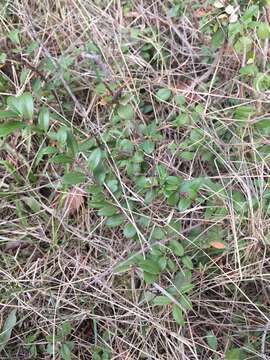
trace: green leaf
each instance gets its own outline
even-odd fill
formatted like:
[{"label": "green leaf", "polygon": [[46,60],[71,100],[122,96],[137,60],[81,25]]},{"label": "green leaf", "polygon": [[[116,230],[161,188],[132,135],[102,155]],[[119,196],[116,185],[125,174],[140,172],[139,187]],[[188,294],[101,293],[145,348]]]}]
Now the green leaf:
[{"label": "green leaf", "polygon": [[37,154],[36,161],[37,164],[42,160],[43,156],[51,154],[54,154],[58,152],[58,149],[53,146],[46,146],[45,148],[41,148],[38,152]]},{"label": "green leaf", "polygon": [[257,32],[258,37],[261,39],[268,39],[270,36],[270,27],[267,23],[261,22],[258,27]]},{"label": "green leaf", "polygon": [[68,150],[72,155],[72,156],[76,156],[79,151],[79,147],[76,139],[70,130],[67,134],[67,139],[66,143]]},{"label": "green leaf", "polygon": [[72,326],[70,322],[67,321],[63,323],[61,329],[61,333],[63,337],[68,335],[70,334],[72,330]]},{"label": "green leaf", "polygon": [[86,175],[81,172],[76,171],[72,171],[64,175],[63,180],[63,184],[66,185],[73,185],[81,183],[85,181]]},{"label": "green leaf", "polygon": [[33,118],[34,110],[34,103],[32,95],[28,92],[26,92],[20,96],[20,100],[22,105],[22,113],[23,117],[27,119],[31,119]]},{"label": "green leaf", "polygon": [[48,161],[55,164],[69,164],[73,162],[74,160],[74,158],[67,154],[63,153],[62,154],[56,155]]},{"label": "green leaf", "polygon": [[41,206],[38,200],[31,196],[24,196],[21,198],[24,203],[31,209],[33,214],[38,212],[41,211]]},{"label": "green leaf", "polygon": [[100,148],[96,148],[96,149],[92,151],[88,159],[88,162],[90,170],[92,170],[92,171],[96,169],[100,163],[102,158],[102,152]]},{"label": "green leaf", "polygon": [[63,360],[71,360],[71,351],[69,347],[66,343],[63,343],[61,347],[60,353]]},{"label": "green leaf", "polygon": [[192,304],[190,300],[187,295],[181,294],[181,296],[179,302],[181,305],[183,309],[188,310],[192,310],[193,306],[192,308]]},{"label": "green leaf", "polygon": [[14,31],[10,31],[7,35],[9,39],[10,39],[13,44],[18,44],[20,43],[19,36],[19,30],[12,30]]},{"label": "green leaf", "polygon": [[182,261],[185,267],[189,269],[190,270],[194,269],[193,268],[193,264],[191,258],[188,256],[184,256],[182,259]]},{"label": "green leaf", "polygon": [[68,134],[68,128],[65,126],[61,126],[58,130],[56,134],[56,139],[60,144],[65,145],[67,140]]},{"label": "green leaf", "polygon": [[151,235],[151,239],[160,240],[166,239],[165,238],[165,234],[163,230],[157,227],[155,227],[155,229],[153,231]]},{"label": "green leaf", "polygon": [[124,222],[124,218],[123,216],[119,214],[120,215],[114,215],[108,218],[106,222],[106,225],[109,227],[116,227],[120,225]]},{"label": "green leaf", "polygon": [[233,348],[233,349],[228,350],[225,355],[225,360],[240,360],[241,358],[241,350],[237,348]]},{"label": "green leaf", "polygon": [[161,88],[163,89],[159,89],[156,93],[156,96],[159,101],[168,101],[170,99],[171,95],[171,90],[167,88]]},{"label": "green leaf", "polygon": [[30,69],[24,69],[21,71],[20,78],[20,84],[23,85],[31,71]]},{"label": "green leaf", "polygon": [[181,325],[181,326],[185,324],[185,320],[184,319],[182,310],[180,309],[178,305],[174,304],[172,308],[172,311],[173,317],[177,324]]},{"label": "green leaf", "polygon": [[154,305],[158,305],[165,306],[172,303],[171,299],[169,297],[165,296],[159,296],[155,297],[153,301]]},{"label": "green leaf", "polygon": [[134,149],[134,145],[131,141],[127,139],[124,139],[119,142],[119,147],[121,152],[125,153],[125,155],[131,156],[133,153]]},{"label": "green leaf", "polygon": [[224,42],[225,36],[224,30],[221,28],[219,28],[214,34],[212,38],[212,45],[214,49],[218,49],[222,44]]},{"label": "green leaf", "polygon": [[192,276],[190,271],[186,270],[187,271],[180,271],[176,274],[174,282],[175,287],[179,290],[178,291],[182,293],[186,291],[186,289],[189,289],[191,285]]},{"label": "green leaf", "polygon": [[179,127],[186,125],[188,123],[189,119],[188,115],[185,113],[183,113],[179,115],[174,119],[173,124],[174,126]]},{"label": "green leaf", "polygon": [[245,51],[247,52],[251,50],[252,44],[253,42],[251,38],[247,36],[241,36],[238,41],[235,43],[234,47],[237,53],[241,53],[241,52]]},{"label": "green leaf", "polygon": [[123,230],[124,235],[126,238],[130,238],[134,237],[137,233],[137,232],[134,226],[132,226],[134,225],[130,223],[126,225],[125,226]]},{"label": "green leaf", "polygon": [[5,63],[7,58],[7,54],[2,52],[0,54],[0,64],[4,64]]},{"label": "green leaf", "polygon": [[45,131],[47,131],[49,127],[50,117],[49,111],[47,107],[44,107],[40,110],[38,118],[38,123],[41,129]]},{"label": "green leaf", "polygon": [[185,105],[186,99],[185,101],[185,96],[177,94],[174,99],[175,99],[175,101],[176,105],[180,107],[184,105]]},{"label": "green leaf", "polygon": [[136,256],[132,256],[134,257],[129,258],[126,260],[122,261],[116,265],[115,269],[114,270],[115,273],[120,273],[124,272],[128,270],[133,266],[136,264],[137,260]]},{"label": "green leaf", "polygon": [[117,208],[109,204],[104,207],[103,207],[98,211],[98,215],[101,216],[109,217],[116,214],[118,210],[117,209]]},{"label": "green leaf", "polygon": [[1,119],[15,118],[13,117],[18,118],[18,116],[17,112],[15,112],[11,110],[0,110],[0,119]]},{"label": "green leaf", "polygon": [[181,210],[181,212],[187,210],[190,206],[192,202],[192,200],[188,198],[182,197],[184,198],[181,198],[178,204],[178,208],[180,212]]},{"label": "green leaf", "polygon": [[173,252],[174,253],[178,256],[180,256],[180,257],[184,255],[184,249],[180,242],[176,240],[171,240],[168,245],[168,246]]},{"label": "green leaf", "polygon": [[160,268],[158,262],[155,261],[151,259],[146,259],[144,260],[139,262],[139,265],[142,270],[150,274],[155,275],[159,274],[160,272]]},{"label": "green leaf", "polygon": [[252,6],[248,6],[247,10],[244,13],[241,18],[242,21],[243,19],[246,23],[247,20],[252,20],[253,18],[257,18],[260,12],[260,9],[258,5],[250,5]]},{"label": "green leaf", "polygon": [[127,105],[122,105],[118,107],[117,113],[121,119],[128,120],[129,120],[133,119],[134,115],[134,111],[132,106],[129,104],[125,104]]},{"label": "green leaf", "polygon": [[118,189],[118,180],[114,179],[110,180],[108,180],[107,183],[107,185],[112,192],[113,193],[115,193]]},{"label": "green leaf", "polygon": [[254,64],[249,64],[241,68],[239,72],[241,75],[245,75],[254,76],[259,72],[258,67]]},{"label": "green leaf", "polygon": [[145,270],[143,273],[143,277],[146,284],[151,284],[156,281],[157,281],[158,277],[158,275],[147,273]]},{"label": "green leaf", "polygon": [[9,122],[0,124],[0,137],[5,137],[17,130],[22,129],[26,126],[26,125],[19,121],[11,121],[13,122]]},{"label": "green leaf", "polygon": [[16,310],[17,309],[13,309],[9,314],[4,324],[0,334],[0,352],[4,347],[5,345],[9,340],[11,336],[12,331],[15,326],[17,321]]},{"label": "green leaf", "polygon": [[229,24],[228,29],[228,38],[231,44],[233,44],[237,36],[241,31],[241,25],[239,21],[235,22],[237,23],[233,23]]},{"label": "green leaf", "polygon": [[213,332],[212,330],[207,332],[207,342],[210,348],[214,351],[218,350],[217,349],[218,341],[217,343],[217,338]]},{"label": "green leaf", "polygon": [[7,99],[7,104],[10,110],[11,110],[17,114],[21,116],[23,116],[23,107],[21,99],[21,96],[9,96]]},{"label": "green leaf", "polygon": [[189,151],[183,151],[182,153],[181,151],[181,156],[184,160],[189,161],[193,160],[194,156],[194,153]]},{"label": "green leaf", "polygon": [[105,85],[104,83],[100,83],[95,87],[95,91],[99,96],[103,96],[107,94],[108,90]]},{"label": "green leaf", "polygon": [[96,141],[96,139],[94,138],[90,138],[86,140],[78,145],[79,147],[78,151],[82,152],[86,152],[91,149],[96,147],[97,146]]},{"label": "green leaf", "polygon": [[234,114],[235,119],[243,121],[247,121],[248,120],[256,113],[256,109],[252,106],[248,105],[243,105],[236,108]]},{"label": "green leaf", "polygon": [[163,256],[159,258],[158,261],[159,266],[161,270],[165,270],[167,266],[167,260],[166,256]]},{"label": "green leaf", "polygon": [[46,348],[46,352],[51,355],[53,355],[54,351],[53,344],[49,343],[48,343]]},{"label": "green leaf", "polygon": [[143,142],[141,146],[145,153],[150,154],[152,154],[154,152],[155,146],[154,142],[150,141],[151,140],[147,140]]}]

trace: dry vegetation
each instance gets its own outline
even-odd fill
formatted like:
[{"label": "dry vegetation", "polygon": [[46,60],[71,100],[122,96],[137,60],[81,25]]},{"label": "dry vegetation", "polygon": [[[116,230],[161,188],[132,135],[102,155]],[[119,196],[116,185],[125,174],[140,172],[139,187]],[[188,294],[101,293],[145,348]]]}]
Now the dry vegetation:
[{"label": "dry vegetation", "polygon": [[[186,360],[227,359],[270,359],[269,283],[269,199],[270,195],[269,164],[270,146],[268,36],[268,2],[236,1],[169,1],[74,0],[14,1],[2,0],[0,11],[0,337],[0,359]],[[244,24],[240,33],[233,27],[235,13]],[[120,267],[131,255],[130,266]],[[14,132],[7,127],[13,120]],[[250,17],[244,14],[253,6]],[[249,20],[254,22],[253,26],[245,25]]]}]

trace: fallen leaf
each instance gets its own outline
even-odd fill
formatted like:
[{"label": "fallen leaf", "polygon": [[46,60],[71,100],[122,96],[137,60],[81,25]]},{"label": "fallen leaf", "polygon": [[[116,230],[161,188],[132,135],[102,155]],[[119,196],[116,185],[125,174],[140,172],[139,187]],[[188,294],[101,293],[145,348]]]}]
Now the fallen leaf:
[{"label": "fallen leaf", "polygon": [[74,186],[70,188],[66,195],[64,207],[64,210],[65,214],[70,215],[72,215],[78,211],[83,204],[84,202],[85,191],[80,188],[81,187]]},{"label": "fallen leaf", "polygon": [[209,244],[212,244],[210,245],[216,249],[225,249],[226,245],[225,247],[225,244],[219,241],[213,241]]}]

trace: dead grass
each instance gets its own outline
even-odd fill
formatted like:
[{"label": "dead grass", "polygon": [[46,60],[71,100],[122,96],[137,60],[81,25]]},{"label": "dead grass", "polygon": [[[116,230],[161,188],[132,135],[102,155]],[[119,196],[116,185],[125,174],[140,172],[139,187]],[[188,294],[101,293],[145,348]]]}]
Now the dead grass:
[{"label": "dead grass", "polygon": [[[72,330],[66,339],[74,341],[73,359],[93,359],[93,350],[97,345],[110,350],[110,359],[128,360],[143,359],[186,360],[221,359],[232,343],[237,347],[249,347],[249,356],[244,359],[267,359],[269,355],[268,345],[269,309],[269,220],[262,207],[263,191],[259,182],[269,177],[269,164],[263,161],[256,163],[248,156],[257,152],[255,135],[246,130],[245,137],[234,124],[228,99],[237,99],[249,104],[255,101],[235,78],[240,65],[233,53],[220,52],[212,66],[206,65],[202,50],[209,45],[209,38],[203,36],[198,25],[198,12],[191,12],[188,5],[182,18],[174,22],[165,15],[166,1],[132,1],[128,3],[131,9],[124,14],[120,1],[45,1],[40,3],[22,0],[8,4],[12,15],[0,17],[2,32],[0,36],[1,51],[6,52],[8,60],[0,70],[7,83],[6,90],[1,87],[1,102],[7,94],[16,94],[31,89],[31,79],[37,76],[44,57],[53,61],[53,70],[43,73],[43,82],[49,84],[57,77],[58,64],[61,56],[74,56],[71,72],[72,84],[60,76],[58,87],[39,100],[48,105],[55,118],[55,128],[60,123],[68,124],[77,134],[96,138],[109,151],[111,169],[121,184],[125,201],[133,197],[141,206],[140,211],[150,222],[152,227],[165,225],[171,217],[181,220],[183,232],[178,236],[190,246],[191,254],[197,262],[193,275],[192,310],[188,312],[186,325],[180,328],[172,319],[169,307],[155,307],[151,302],[151,294],[158,294],[172,282],[172,273],[162,276],[158,286],[145,285],[139,272],[135,270],[115,276],[114,266],[131,252],[144,252],[148,247],[149,232],[141,232],[139,242],[125,239],[122,230],[107,229],[103,218],[97,216],[95,211],[88,206],[90,197],[86,187],[94,182],[90,175],[83,186],[65,194],[59,192],[58,185],[62,174],[59,166],[45,162],[43,168],[35,166],[35,157],[41,145],[30,135],[25,140],[16,134],[0,145],[0,157],[14,165],[13,169],[7,168],[1,161],[0,208],[0,328],[11,309],[17,308],[17,324],[7,345],[1,354],[1,359],[35,358],[29,351],[33,344],[38,350],[37,359],[60,359],[55,347],[51,356],[43,352],[47,344],[46,336],[52,335],[57,345],[56,336],[65,320],[72,324]],[[224,197],[217,202],[217,207],[228,207],[229,213],[218,220],[205,219],[203,215],[207,205],[195,205],[181,214],[158,198],[148,206],[130,181],[117,165],[115,154],[102,136],[110,127],[114,109],[93,92],[96,74],[82,54],[90,41],[96,43],[102,54],[98,66],[108,71],[107,82],[120,82],[123,92],[144,98],[154,109],[153,115],[145,115],[136,107],[138,122],[147,123],[151,120],[162,119],[161,132],[166,136],[156,144],[155,153],[147,155],[149,177],[158,163],[164,165],[171,175],[180,175],[187,179],[206,175],[223,185]],[[169,119],[176,109],[175,104],[156,105],[154,94],[159,87],[169,87],[174,93],[188,89],[187,108],[195,104],[202,104],[201,119],[193,127],[201,130],[206,141],[205,147],[216,156],[211,164],[200,160],[188,161],[179,160],[177,148],[174,152],[168,151],[171,144],[180,144],[188,137],[190,129],[180,130],[173,128]],[[200,239],[218,224],[222,224],[228,249],[223,253],[200,247]],[[16,27],[19,31],[23,50],[32,40],[39,45],[30,57],[22,50],[15,55],[5,34]],[[237,215],[232,203],[232,191],[241,189],[249,207],[243,216]],[[142,57],[141,48],[151,42],[159,59],[154,66]],[[107,192],[122,210],[129,221],[136,226],[135,213],[130,207],[124,208],[107,188]],[[211,352],[206,336],[211,329],[219,340],[217,352]],[[131,38],[131,29],[149,29],[137,42]],[[24,83],[20,84],[20,73],[30,63],[31,73]],[[221,136],[222,128],[230,131],[234,142],[225,143]],[[191,240],[189,229],[198,227],[201,231]],[[134,128],[130,135],[135,144],[141,142]],[[36,183],[29,179],[32,169],[38,171]],[[259,206],[254,211],[253,198],[259,198]],[[29,198],[35,198],[35,204],[29,204]],[[129,45],[128,53],[124,52],[124,45]]]}]

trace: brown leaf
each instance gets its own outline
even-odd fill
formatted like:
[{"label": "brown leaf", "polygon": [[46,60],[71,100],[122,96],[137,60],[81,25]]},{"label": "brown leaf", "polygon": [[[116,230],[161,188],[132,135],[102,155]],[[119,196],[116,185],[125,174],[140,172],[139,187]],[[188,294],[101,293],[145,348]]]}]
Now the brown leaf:
[{"label": "brown leaf", "polygon": [[72,215],[78,211],[82,206],[84,202],[85,191],[80,188],[81,187],[74,186],[72,187],[71,187],[67,193],[64,206],[65,214],[70,215]]},{"label": "brown leaf", "polygon": [[226,245],[225,247],[225,244],[219,241],[213,241],[209,244],[212,244],[210,245],[216,249],[225,249]]}]

